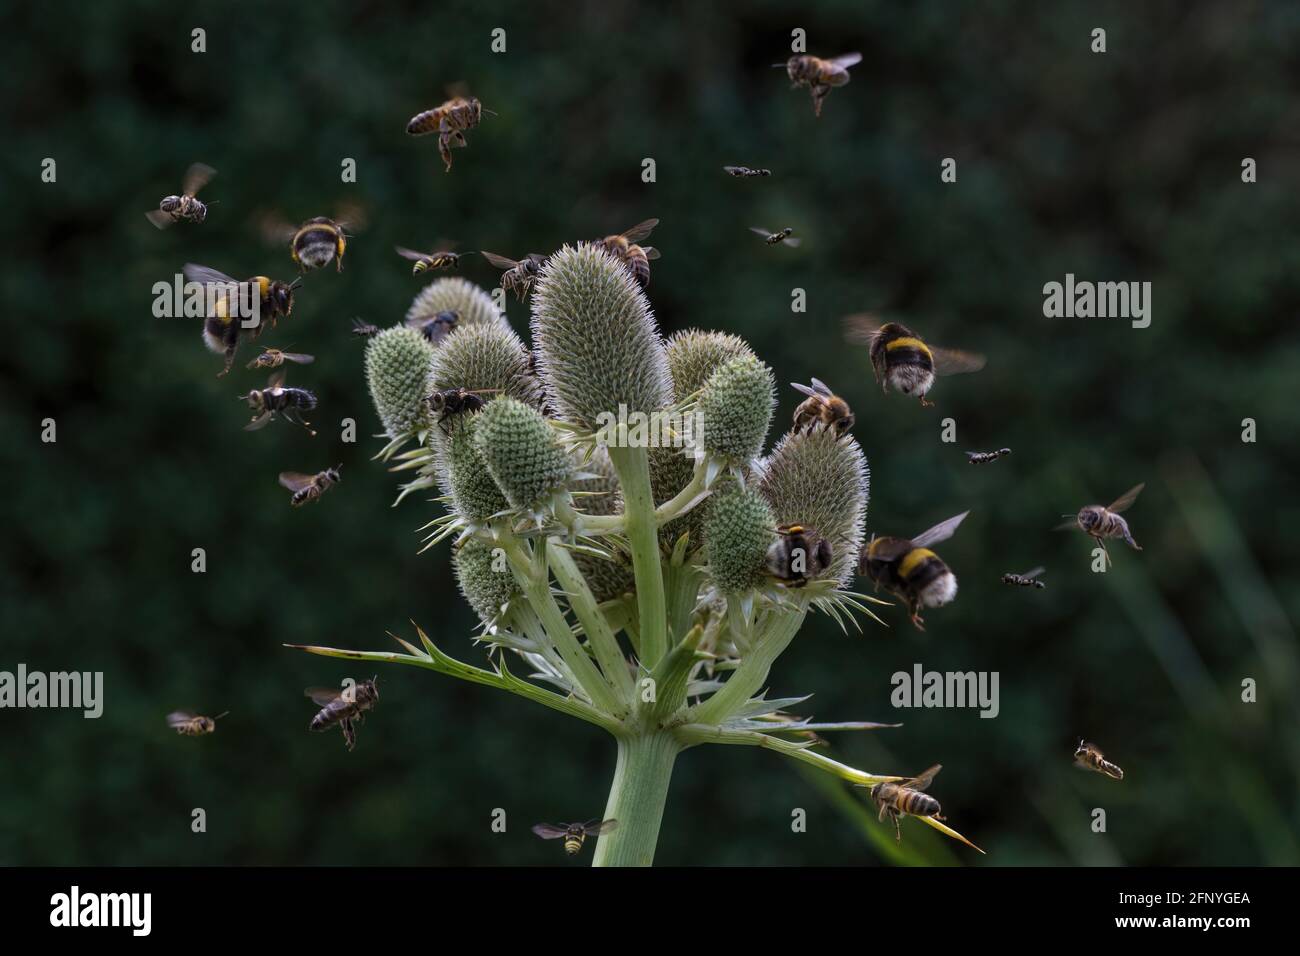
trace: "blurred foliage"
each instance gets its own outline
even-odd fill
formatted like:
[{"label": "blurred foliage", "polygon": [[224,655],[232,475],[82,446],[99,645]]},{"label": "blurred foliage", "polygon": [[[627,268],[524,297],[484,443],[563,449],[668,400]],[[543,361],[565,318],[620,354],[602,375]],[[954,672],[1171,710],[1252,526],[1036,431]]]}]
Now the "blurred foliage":
[{"label": "blurred foliage", "polygon": [[[590,818],[604,805],[615,749],[600,732],[504,695],[394,667],[380,675],[383,698],[349,755],[338,736],[308,736],[305,685],[338,683],[349,671],[281,649],[284,640],[380,648],[413,617],[462,658],[480,660],[444,549],[415,556],[430,504],[390,505],[397,482],[379,465],[352,317],[395,323],[420,285],[391,249],[447,239],[517,257],[661,216],[650,295],[665,333],[694,325],[742,334],[784,382],[823,378],[853,402],[872,471],[871,531],[910,535],[966,507],[973,513],[943,553],[961,578],[961,596],[914,633],[897,607],[859,637],[816,618],[773,673],[775,693],[817,692],[809,706],[820,719],[903,719],[904,728],[834,741],[844,761],[883,773],[946,765],[933,789],[953,824],[990,852],[981,859],[905,822],[903,851],[892,850],[891,827],[841,807],[864,792],[825,791],[773,755],[748,748],[695,749],[678,761],[658,861],[663,864],[1088,864],[1297,863],[1300,757],[1295,626],[1300,600],[1296,545],[1300,270],[1296,63],[1300,10],[1295,4],[826,2],[794,14],[789,4],[394,4],[316,0],[311,5],[218,3],[6,4],[0,22],[6,76],[0,157],[7,351],[0,357],[0,445],[4,458],[0,668],[104,670],[107,708],[99,721],[65,711],[0,711],[0,864],[555,864],[559,852],[526,832],[535,821]],[[261,383],[241,366],[223,380],[194,323],[151,317],[152,285],[194,260],[236,275],[293,273],[286,251],[262,243],[256,217],[269,210],[298,221],[348,202],[367,210],[341,272],[313,274],[269,343],[319,356],[288,379],[320,391],[319,439],[285,425],[246,435],[235,395]],[[985,372],[939,383],[935,410],[875,389],[864,354],[843,344],[839,316],[868,308],[907,322],[938,343],[987,351]],[[891,709],[889,676],[918,662],[928,669],[1000,671],[1001,714]],[[1041,286],[1064,277],[1153,282],[1154,324],[1042,318]],[[1147,481],[1130,518],[1143,553],[1116,548],[1110,574],[1090,574],[1087,539],[1047,532],[1062,514]],[[431,140],[408,139],[403,124],[461,80],[492,110],[446,174]],[[864,52],[848,86],[831,92],[821,120],[776,69],[797,26],[816,53]],[[220,170],[201,198],[217,202],[203,227],[156,232],[143,217],[197,159]],[[291,512],[275,474],[344,462],[344,483],[317,506]],[[211,739],[178,739],[162,723],[173,707],[232,712]],[[1122,785],[1072,768],[1069,753],[1083,734],[1127,770]],[[1003,588],[998,576],[1046,564],[1046,591]],[[765,248],[747,227],[795,227],[803,246]],[[961,451],[1006,446],[1013,457],[975,470]],[[724,163],[771,167],[769,180],[729,180]],[[363,438],[344,446],[333,423],[353,416]],[[488,287],[496,273],[477,257],[463,271]],[[1088,832],[1093,806],[1108,808],[1109,834]],[[940,419],[957,418],[959,444],[940,443]],[[958,158],[958,184],[940,184],[939,162]],[[190,808],[207,808],[208,833],[190,833]],[[1259,703],[1239,702],[1242,678],[1259,680]],[[1092,27],[1108,29],[1108,53],[1089,52]],[[1259,183],[1240,182],[1243,156],[1259,161]],[[808,833],[791,833],[791,808],[809,810]],[[808,314],[790,314],[793,287],[807,289]],[[508,810],[508,834],[489,832],[494,807]],[[360,181],[340,183],[342,158],[356,158]],[[193,27],[206,28],[208,53],[189,52]],[[44,417],[57,419],[58,443],[38,441]],[[1259,421],[1258,444],[1238,438],[1246,416]],[[190,573],[192,548],[207,549],[208,572]],[[45,156],[58,160],[56,185],[38,179]],[[489,52],[495,26],[507,29],[508,53]],[[642,158],[656,158],[658,182],[641,183]],[[801,397],[782,385],[781,421]],[[512,300],[508,316],[523,333],[527,312]]]}]

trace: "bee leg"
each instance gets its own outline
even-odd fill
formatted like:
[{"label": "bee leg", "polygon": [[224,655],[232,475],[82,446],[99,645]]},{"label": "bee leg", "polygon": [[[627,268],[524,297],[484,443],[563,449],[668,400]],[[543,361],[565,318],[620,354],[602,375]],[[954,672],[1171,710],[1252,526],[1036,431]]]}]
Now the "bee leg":
[{"label": "bee leg", "polygon": [[222,371],[217,374],[218,379],[223,377],[229,373],[232,367],[235,353],[235,347],[226,348],[224,355],[224,366]]},{"label": "bee leg", "polygon": [[896,844],[901,845],[901,833],[900,816],[897,811],[893,811],[891,814],[896,830]]},{"label": "bee leg", "polygon": [[935,407],[935,403],[926,400],[926,399],[923,395],[919,397],[920,403],[922,407]]}]

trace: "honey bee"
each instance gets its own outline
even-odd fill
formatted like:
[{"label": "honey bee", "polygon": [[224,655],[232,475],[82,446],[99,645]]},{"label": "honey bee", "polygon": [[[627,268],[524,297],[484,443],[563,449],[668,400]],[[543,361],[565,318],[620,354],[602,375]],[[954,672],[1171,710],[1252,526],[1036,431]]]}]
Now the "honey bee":
[{"label": "honey bee", "polygon": [[860,556],[858,574],[867,576],[878,587],[882,586],[907,602],[911,621],[918,630],[925,630],[920,613],[922,607],[939,607],[950,603],[957,594],[957,580],[950,568],[929,547],[950,538],[967,515],[967,511],[946,520],[912,539],[873,536]]},{"label": "honey bee", "polygon": [[798,247],[802,241],[793,235],[793,227],[786,227],[778,232],[773,232],[763,227],[751,226],[750,231],[764,237],[764,241],[770,245],[783,243],[791,247]]},{"label": "honey bee", "polygon": [[521,302],[527,294],[539,272],[541,265],[546,261],[546,257],[532,252],[523,261],[516,261],[483,250],[484,257],[494,266],[504,271],[500,281],[500,287],[508,291],[513,290]]},{"label": "honey bee", "polygon": [[610,832],[617,828],[619,822],[615,819],[602,821],[598,818],[583,823],[574,823],[553,825],[549,824],[536,824],[532,829],[535,834],[545,840],[564,838],[564,851],[571,856],[580,852],[587,836],[596,836]]},{"label": "honey bee", "polygon": [[941,814],[941,805],[935,798],[924,792],[941,769],[941,765],[934,765],[918,776],[899,782],[886,782],[877,784],[871,788],[870,796],[879,808],[878,820],[882,822],[887,814],[896,827],[896,842],[901,843],[900,817],[906,815],[932,817],[941,821],[945,819]]},{"label": "honey bee", "polygon": [[806,386],[791,382],[792,387],[808,396],[795,410],[793,417],[793,430],[797,432],[802,428],[811,431],[813,427],[819,423],[841,435],[851,430],[856,420],[854,414],[845,400],[836,395],[820,380],[813,378],[811,386]]},{"label": "honey bee", "polygon": [[378,700],[377,675],[372,679],[354,684],[347,689],[323,688],[308,688],[304,694],[321,708],[308,725],[310,731],[323,732],[337,725],[341,728],[347,750],[353,751],[356,740],[356,726],[364,722],[365,714],[374,708]]},{"label": "honey bee", "polygon": [[279,367],[285,362],[290,362],[298,364],[311,364],[314,360],[314,356],[303,353],[294,353],[268,347],[263,347],[263,352],[246,365],[247,369],[271,369]]},{"label": "honey bee", "polygon": [[435,392],[426,399],[432,412],[439,415],[438,424],[443,427],[444,434],[450,434],[450,425],[443,425],[453,416],[466,412],[478,412],[487,402],[480,395],[499,392],[499,389],[481,390],[467,390],[463,388],[452,388]]},{"label": "honey bee", "polygon": [[742,178],[765,177],[771,176],[771,171],[768,169],[755,169],[744,166],[732,166],[728,165],[723,167],[724,171],[736,178]]},{"label": "honey bee", "polygon": [[989,452],[966,452],[969,464],[980,464],[992,462],[1000,458],[1011,454],[1011,448],[1004,448]]},{"label": "honey bee", "polygon": [[1106,543],[1106,538],[1121,538],[1134,550],[1143,550],[1133,537],[1126,520],[1119,515],[1133,504],[1144,487],[1143,482],[1128,491],[1108,506],[1092,505],[1080,509],[1076,515],[1061,515],[1068,519],[1054,530],[1069,530],[1076,527],[1094,538],[1102,547],[1107,565],[1110,561]]},{"label": "honey bee", "polygon": [[302,417],[302,412],[314,409],[317,403],[316,395],[308,389],[284,386],[285,370],[273,372],[265,389],[254,389],[240,397],[257,413],[244,430],[252,431],[261,429],[278,415],[295,424],[303,425],[313,437],[317,434]]},{"label": "honey bee", "polygon": [[857,344],[867,344],[875,378],[885,394],[890,386],[904,394],[917,396],[923,406],[934,406],[925,397],[934,384],[936,376],[973,372],[982,369],[986,362],[985,356],[974,353],[931,347],[903,325],[891,322],[875,328],[872,314],[851,315],[845,319],[847,341]]},{"label": "honey bee", "polygon": [[456,328],[460,320],[460,313],[455,310],[445,310],[431,317],[414,318],[407,321],[408,326],[418,329],[431,344],[438,345]]},{"label": "honey bee", "polygon": [[187,711],[178,711],[170,714],[166,717],[168,726],[176,730],[178,734],[188,736],[199,736],[214,733],[216,726],[216,721],[227,715],[228,711],[213,717],[197,715]]},{"label": "honey bee", "polygon": [[318,499],[331,487],[341,481],[341,464],[312,475],[294,472],[282,472],[279,476],[279,484],[292,492],[290,503],[292,507],[298,507]]},{"label": "honey bee", "polygon": [[216,170],[202,163],[194,163],[187,169],[183,182],[181,195],[171,195],[161,199],[158,209],[145,213],[148,220],[159,229],[164,229],[177,222],[188,220],[198,224],[205,220],[207,212],[207,205],[195,198],[199,190],[216,175]]},{"label": "honey bee", "polygon": [[424,272],[447,268],[458,268],[461,258],[475,253],[469,252],[458,254],[447,250],[425,253],[419,252],[399,246],[395,246],[395,251],[402,257],[416,263],[412,268],[412,275],[416,276]]},{"label": "honey bee", "polygon": [[485,109],[477,98],[457,95],[447,100],[437,107],[420,113],[409,120],[406,129],[407,135],[420,136],[437,132],[439,153],[445,164],[445,171],[450,171],[452,164],[451,148],[456,147],[467,147],[464,131],[474,128],[480,123],[483,112],[493,112]]},{"label": "honey bee", "polygon": [[778,537],[769,548],[766,557],[766,566],[769,574],[791,587],[802,588],[810,580],[829,568],[833,556],[830,543],[813,530],[798,524],[788,523],[775,528]]},{"label": "honey bee", "polygon": [[1105,759],[1104,755],[1096,745],[1085,741],[1081,738],[1074,754],[1074,761],[1077,766],[1104,774],[1116,780],[1122,780],[1124,776],[1123,770],[1115,764]]},{"label": "honey bee", "polygon": [[1040,580],[1036,580],[1044,571],[1044,567],[1037,567],[1023,574],[1007,573],[1002,575],[1001,582],[1007,584],[1045,589],[1046,585]]},{"label": "honey bee", "polygon": [[354,318],[352,330],[353,335],[360,338],[370,338],[379,334],[380,330],[377,326],[365,322],[359,318]]},{"label": "honey bee", "polygon": [[853,52],[830,59],[824,59],[810,55],[793,55],[784,63],[772,64],[776,68],[785,68],[792,83],[792,89],[808,85],[810,89],[815,116],[820,117],[823,102],[831,88],[846,85],[850,79],[848,68],[860,62],[863,57],[859,52]]},{"label": "honey bee", "polygon": [[204,318],[203,339],[209,349],[224,355],[225,365],[217,377],[222,377],[230,371],[237,348],[242,338],[256,339],[268,325],[274,329],[278,317],[291,314],[295,290],[300,280],[287,283],[264,276],[256,276],[242,283],[216,270],[188,262],[182,269],[187,282],[218,287],[213,310]]},{"label": "honey bee", "polygon": [[621,234],[607,236],[592,243],[612,255],[629,268],[634,277],[643,288],[648,285],[650,270],[649,261],[660,258],[660,253],[654,247],[637,244],[647,238],[659,222],[656,217],[637,224]]}]

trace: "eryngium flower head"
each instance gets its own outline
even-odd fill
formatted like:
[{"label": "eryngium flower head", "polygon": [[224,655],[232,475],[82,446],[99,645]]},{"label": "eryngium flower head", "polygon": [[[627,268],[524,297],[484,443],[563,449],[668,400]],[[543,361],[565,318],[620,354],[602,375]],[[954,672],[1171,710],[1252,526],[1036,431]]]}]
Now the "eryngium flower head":
[{"label": "eryngium flower head", "polygon": [[472,525],[482,525],[492,516],[507,509],[508,505],[503,493],[489,472],[486,464],[476,449],[473,438],[479,414],[458,416],[449,438],[442,444],[442,472],[445,476],[453,506],[458,514]]},{"label": "eryngium flower head", "polygon": [[849,434],[839,438],[831,429],[817,427],[810,431],[786,433],[760,468],[759,490],[770,504],[778,524],[799,524],[814,530],[829,542],[832,550],[832,563],[827,577],[845,585],[852,577],[862,545],[869,492],[869,472],[866,459],[858,443]]},{"label": "eryngium flower head", "polygon": [[425,391],[433,350],[420,332],[412,328],[394,327],[382,331],[368,341],[364,362],[368,387],[379,417],[389,437],[396,438],[428,427],[429,415]]},{"label": "eryngium flower head", "polygon": [[[456,388],[473,391],[496,392],[535,404],[540,386],[529,369],[529,353],[515,332],[506,325],[481,324],[458,328],[434,351],[426,394]],[[483,399],[490,399],[492,395],[484,394]]]},{"label": "eryngium flower head", "polygon": [[513,398],[503,397],[489,402],[476,417],[474,431],[474,446],[511,506],[531,512],[540,511],[556,493],[563,489],[574,471],[570,453],[561,447],[552,428],[538,410]]},{"label": "eryngium flower head", "polygon": [[664,346],[645,295],[627,269],[598,246],[584,244],[574,248],[567,245],[552,255],[542,267],[532,296],[532,328],[539,370],[559,417],[595,432],[601,412],[617,415],[621,404],[630,412],[654,412],[671,402],[672,388]]},{"label": "eryngium flower head", "polygon": [[681,401],[702,387],[712,374],[723,364],[732,359],[744,356],[754,357],[753,351],[741,338],[725,333],[690,329],[675,334],[666,341],[666,352],[676,400]]},{"label": "eryngium flower head", "polygon": [[725,487],[714,492],[707,503],[703,526],[709,574],[718,590],[727,594],[743,593],[761,585],[765,578],[765,557],[775,538],[776,518],[764,498],[752,488],[744,488],[734,482],[728,482]]},{"label": "eryngium flower head", "polygon": [[739,467],[746,465],[760,454],[775,407],[775,381],[772,371],[754,356],[740,356],[724,363],[708,378],[698,399],[697,407],[703,430],[701,445],[705,451],[722,459],[730,466]]},{"label": "eryngium flower head", "polygon": [[406,314],[406,325],[418,326],[446,311],[455,311],[458,315],[458,330],[484,326],[493,326],[509,330],[509,325],[489,294],[472,282],[460,277],[444,277],[431,282],[416,296]]},{"label": "eryngium flower head", "polygon": [[453,564],[460,590],[485,625],[493,624],[501,615],[503,608],[519,594],[515,579],[507,565],[501,571],[493,567],[504,563],[495,561],[493,545],[478,538],[470,538],[459,548],[453,551]]}]

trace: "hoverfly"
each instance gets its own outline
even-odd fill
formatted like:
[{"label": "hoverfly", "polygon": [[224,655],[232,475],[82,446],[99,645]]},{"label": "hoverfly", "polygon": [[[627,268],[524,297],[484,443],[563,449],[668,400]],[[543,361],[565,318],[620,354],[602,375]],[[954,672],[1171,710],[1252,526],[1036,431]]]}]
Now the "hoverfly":
[{"label": "hoverfly", "polygon": [[188,220],[198,224],[206,219],[207,205],[195,198],[199,190],[216,175],[216,170],[205,164],[196,162],[187,169],[184,179],[181,194],[168,196],[160,201],[159,208],[146,213],[148,220],[159,229],[164,229],[177,222]]},{"label": "hoverfly", "polygon": [[464,256],[473,255],[473,252],[457,253],[446,250],[425,253],[398,246],[393,247],[398,255],[415,263],[412,269],[412,276],[418,275],[424,272],[448,268],[457,268]]},{"label": "hoverfly", "polygon": [[1040,566],[1022,574],[1012,573],[1004,573],[1001,578],[1001,583],[1026,587],[1032,587],[1045,590],[1045,583],[1037,579],[1046,569]]},{"label": "hoverfly", "polygon": [[254,369],[260,368],[269,369],[277,368],[286,362],[300,364],[311,364],[315,357],[309,354],[288,352],[276,348],[264,347],[262,353],[254,358],[245,368]]},{"label": "hoverfly", "polygon": [[617,828],[618,822],[615,818],[603,821],[598,818],[583,823],[574,823],[553,825],[549,824],[536,824],[532,829],[535,834],[545,840],[564,838],[564,851],[571,856],[580,852],[587,836],[596,836],[610,832]]},{"label": "hoverfly", "polygon": [[770,245],[783,244],[792,247],[799,247],[801,240],[797,237],[793,237],[793,227],[786,227],[780,231],[774,232],[763,227],[751,226],[750,231],[763,237],[765,242]]},{"label": "hoverfly", "polygon": [[167,720],[168,726],[176,730],[178,734],[188,736],[199,736],[213,733],[216,726],[215,722],[227,715],[228,711],[222,713],[214,717],[210,717],[199,715],[186,711],[178,711],[168,715]]}]

